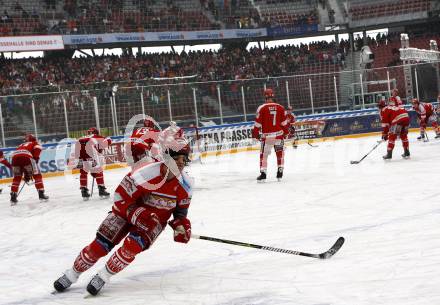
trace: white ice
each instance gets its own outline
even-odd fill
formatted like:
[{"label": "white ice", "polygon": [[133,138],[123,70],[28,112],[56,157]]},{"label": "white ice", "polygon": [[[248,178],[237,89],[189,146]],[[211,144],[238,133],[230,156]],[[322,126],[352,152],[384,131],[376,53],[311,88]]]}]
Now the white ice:
[{"label": "white ice", "polygon": [[[1,196],[0,230],[0,305],[47,304],[115,304],[120,305],[225,304],[365,305],[424,305],[440,304],[440,191],[438,178],[440,141],[417,142],[414,134],[410,134],[411,160],[400,158],[402,151],[401,143],[397,141],[393,160],[385,163],[381,158],[386,149],[384,143],[360,164],[352,165],[349,161],[358,159],[374,146],[378,137],[321,142],[316,149],[304,144],[295,150],[288,146],[285,160],[285,176],[281,182],[276,182],[274,154],[269,161],[268,182],[258,185],[255,180],[258,173],[258,151],[204,158],[203,164],[193,163],[189,170],[195,179],[194,194],[189,216],[193,225],[193,233],[295,250],[317,253],[327,250],[340,235],[346,237],[346,243],[334,257],[327,261],[194,239],[186,245],[173,242],[171,229],[167,228],[150,250],[140,254],[132,264],[106,284],[99,297],[84,299],[86,285],[95,272],[104,265],[105,259],[101,260],[65,293],[52,295],[52,283],[73,262],[79,251],[93,239],[97,228],[111,206],[111,200],[101,200],[96,197],[86,203],[81,200],[77,177],[71,176],[45,179],[49,202],[37,202],[35,189],[26,186],[16,207],[10,207],[7,188]],[[124,168],[105,172],[106,183],[112,191],[128,170]]]}]

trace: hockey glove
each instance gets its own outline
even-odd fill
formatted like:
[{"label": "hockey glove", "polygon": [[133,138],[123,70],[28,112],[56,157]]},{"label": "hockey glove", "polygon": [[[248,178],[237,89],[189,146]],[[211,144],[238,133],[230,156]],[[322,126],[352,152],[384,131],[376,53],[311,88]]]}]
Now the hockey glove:
[{"label": "hockey glove", "polygon": [[24,178],[23,178],[25,183],[28,184],[31,180],[32,178],[30,174],[26,172],[24,174]]},{"label": "hockey glove", "polygon": [[190,240],[191,234],[191,223],[189,219],[187,218],[179,218],[168,222],[169,225],[173,228],[174,232],[174,240],[175,242],[186,243]]},{"label": "hockey glove", "polygon": [[382,134],[382,140],[387,141],[388,139],[388,134]]}]

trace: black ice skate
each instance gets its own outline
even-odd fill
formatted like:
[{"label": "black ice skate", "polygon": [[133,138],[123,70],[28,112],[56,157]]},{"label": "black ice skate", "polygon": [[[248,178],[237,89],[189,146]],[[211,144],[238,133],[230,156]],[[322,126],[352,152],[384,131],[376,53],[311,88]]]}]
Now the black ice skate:
[{"label": "black ice skate", "polygon": [[405,150],[404,148],[404,153],[402,155],[403,158],[408,159],[410,157],[410,153],[408,148],[406,148]]},{"label": "black ice skate", "polygon": [[96,296],[103,287],[105,284],[105,283],[104,279],[101,278],[99,274],[96,274],[91,280],[87,286],[86,290],[91,294],[91,295]]},{"label": "black ice skate", "polygon": [[82,187],[80,188],[81,190],[81,194],[84,201],[86,201],[90,199],[90,195],[89,191],[87,187]]},{"label": "black ice skate", "polygon": [[44,190],[38,190],[38,193],[40,201],[46,201],[50,198],[48,196],[44,194]]},{"label": "black ice skate", "polygon": [[59,278],[53,283],[54,287],[57,292],[62,292],[64,291],[77,281],[80,274],[71,269],[69,269]]},{"label": "black ice skate", "polygon": [[437,133],[435,137],[435,139],[436,139],[440,138],[440,133]]},{"label": "black ice skate", "polygon": [[385,160],[389,160],[392,159],[392,151],[388,150],[390,151],[387,151],[387,154],[383,156],[384,161]]},{"label": "black ice skate", "polygon": [[279,180],[277,181],[281,181],[281,179],[283,176],[283,169],[282,167],[278,167],[276,178]]},{"label": "black ice skate", "polygon": [[106,187],[102,185],[98,185],[99,195],[102,198],[109,198],[110,195],[111,194],[106,191]]},{"label": "black ice skate", "polygon": [[2,190],[0,187],[0,193],[2,193],[3,188]]},{"label": "black ice skate", "polygon": [[260,174],[261,175],[257,177],[257,182],[264,182],[266,179],[266,174],[265,172],[261,172]]},{"label": "black ice skate", "polygon": [[10,202],[11,202],[11,206],[16,205],[18,201],[17,198],[17,194],[16,192],[12,192],[10,193],[11,197]]},{"label": "black ice skate", "polygon": [[420,140],[426,141],[425,134],[424,132],[421,132],[419,137],[417,137],[417,140],[422,141]]}]

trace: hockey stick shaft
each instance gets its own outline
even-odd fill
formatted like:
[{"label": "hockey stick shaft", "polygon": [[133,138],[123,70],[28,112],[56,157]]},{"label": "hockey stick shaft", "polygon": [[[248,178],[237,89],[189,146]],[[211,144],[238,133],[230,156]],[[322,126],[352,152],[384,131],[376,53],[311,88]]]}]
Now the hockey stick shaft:
[{"label": "hockey stick shaft", "polygon": [[291,250],[266,246],[259,245],[237,241],[223,239],[212,237],[204,236],[193,234],[191,234],[191,238],[211,241],[215,242],[228,244],[245,247],[264,250],[288,254],[317,258],[323,259],[330,258],[333,254],[337,252],[344,242],[344,240],[341,236],[334,245],[326,252],[319,254],[306,253],[306,252]]},{"label": "hockey stick shaft", "polygon": [[92,197],[94,189],[95,178],[93,177],[91,190],[90,197]]},{"label": "hockey stick shaft", "polygon": [[383,142],[385,141],[381,140],[373,147],[373,148],[358,161],[354,161],[350,162],[353,164],[357,164],[364,160],[368,155],[372,152]]},{"label": "hockey stick shaft", "polygon": [[17,198],[18,197],[26,184],[25,182],[24,182],[19,191],[17,194]]}]

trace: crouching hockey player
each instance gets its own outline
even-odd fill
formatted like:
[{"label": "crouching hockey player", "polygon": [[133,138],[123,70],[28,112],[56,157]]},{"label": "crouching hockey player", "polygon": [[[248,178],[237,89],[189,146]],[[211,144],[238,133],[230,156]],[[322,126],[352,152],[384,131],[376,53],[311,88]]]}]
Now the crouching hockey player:
[{"label": "crouching hockey player", "polygon": [[87,131],[87,135],[79,139],[75,147],[75,153],[74,158],[78,161],[77,167],[80,171],[80,189],[83,200],[87,200],[91,197],[87,186],[88,182],[88,174],[89,172],[96,181],[98,186],[99,196],[102,198],[107,198],[111,195],[106,190],[104,183],[103,166],[104,164],[102,154],[104,149],[106,149],[111,143],[111,139],[101,136],[97,128],[93,127]]},{"label": "crouching hockey player", "polygon": [[437,122],[437,115],[433,105],[429,103],[421,103],[418,99],[414,98],[412,101],[412,106],[416,113],[417,113],[418,121],[420,125],[420,136],[416,139],[426,141],[429,139],[426,136],[426,128],[430,123],[433,128],[436,134],[435,138],[440,138],[440,129]]},{"label": "crouching hockey player", "polygon": [[41,173],[38,166],[38,163],[42,148],[35,138],[32,134],[25,135],[24,143],[18,146],[12,155],[12,159],[13,181],[11,187],[11,205],[17,204],[18,190],[22,177],[26,183],[29,183],[34,178],[36,190],[37,189],[40,200],[45,201],[49,199],[49,197],[45,195],[43,180]]},{"label": "crouching hockey player", "polygon": [[410,156],[408,136],[408,130],[410,122],[408,112],[404,108],[396,106],[394,101],[390,99],[389,106],[386,105],[384,100],[381,100],[378,105],[380,111],[380,115],[383,129],[382,136],[382,140],[388,141],[387,154],[382,158],[385,160],[392,159],[392,154],[395,144],[395,142],[398,136],[400,137],[404,149],[404,153],[402,155],[403,158],[409,158]]},{"label": "crouching hockey player", "polygon": [[[91,295],[96,295],[110,279],[114,275],[120,272],[134,260],[137,254],[149,249],[168,224],[174,229],[174,238],[176,242],[187,243],[191,236],[191,224],[187,216],[191,198],[191,183],[189,178],[183,171],[189,160],[189,146],[186,141],[180,140],[173,143],[166,143],[164,161],[147,164],[134,170],[125,176],[116,190],[114,196],[114,204],[111,211],[98,228],[96,238],[80,252],[70,269],[54,282],[54,288],[59,292],[64,291],[77,281],[79,276],[94,265],[101,258],[105,256],[117,245],[122,241],[122,245],[115,251],[107,261],[104,267],[92,278],[87,286],[87,290]],[[174,220],[167,222],[172,215]]]}]

